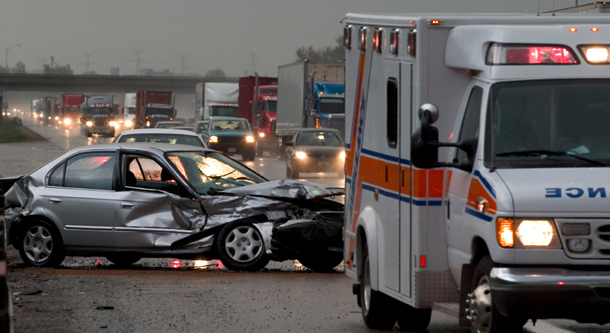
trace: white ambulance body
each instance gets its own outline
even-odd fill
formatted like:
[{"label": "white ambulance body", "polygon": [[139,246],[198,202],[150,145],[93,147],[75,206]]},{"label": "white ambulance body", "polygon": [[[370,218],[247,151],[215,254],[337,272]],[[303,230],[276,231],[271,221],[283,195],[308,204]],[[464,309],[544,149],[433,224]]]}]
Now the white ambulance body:
[{"label": "white ambulance body", "polygon": [[570,318],[583,322],[610,322],[610,201],[610,16],[563,15],[559,16],[513,15],[376,15],[348,14],[345,21],[346,69],[346,201],[345,252],[346,274],[358,280],[354,286],[366,325],[374,329],[388,329],[397,324],[403,329],[421,329],[427,327],[432,307],[459,314],[461,325],[471,325],[481,332],[515,331],[529,319]]}]

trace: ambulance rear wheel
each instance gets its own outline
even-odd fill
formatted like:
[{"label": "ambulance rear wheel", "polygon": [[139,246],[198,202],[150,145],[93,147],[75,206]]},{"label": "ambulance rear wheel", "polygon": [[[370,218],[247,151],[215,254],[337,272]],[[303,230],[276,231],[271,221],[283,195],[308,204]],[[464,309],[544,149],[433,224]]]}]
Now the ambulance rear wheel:
[{"label": "ambulance rear wheel", "polygon": [[366,244],[363,253],[363,270],[359,279],[361,284],[360,290],[361,308],[363,320],[367,327],[374,330],[392,330],[397,320],[397,301],[386,295],[378,291],[373,290],[371,286],[371,281],[370,262],[367,249],[366,251]]},{"label": "ambulance rear wheel", "polygon": [[490,256],[484,256],[479,262],[476,267],[471,285],[471,291],[468,297],[469,308],[467,310],[467,317],[471,323],[471,329],[472,333],[497,333],[522,332],[527,319],[519,318],[511,318],[503,316],[499,313],[493,301],[490,286],[490,274],[493,267],[493,263]]},{"label": "ambulance rear wheel", "polygon": [[425,331],[429,324],[431,319],[431,309],[417,309],[409,305],[405,304],[401,304],[399,307],[398,319],[397,323],[401,330],[412,331],[418,332],[421,331]]}]

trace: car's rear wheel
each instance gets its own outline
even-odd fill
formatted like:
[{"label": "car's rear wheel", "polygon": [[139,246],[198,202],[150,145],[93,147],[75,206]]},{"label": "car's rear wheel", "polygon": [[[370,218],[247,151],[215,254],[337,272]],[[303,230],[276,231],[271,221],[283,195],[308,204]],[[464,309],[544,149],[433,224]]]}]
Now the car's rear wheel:
[{"label": "car's rear wheel", "polygon": [[65,249],[60,235],[54,225],[44,220],[36,220],[25,225],[21,230],[19,251],[21,257],[25,264],[38,267],[45,267],[58,265],[65,259]]},{"label": "car's rear wheel", "polygon": [[260,231],[253,223],[248,220],[242,220],[229,223],[219,232],[216,242],[216,249],[220,259],[227,268],[236,271],[248,271],[252,272],[261,270],[266,266],[270,259],[267,255],[263,237]]},{"label": "car's rear wheel", "polygon": [[298,259],[300,263],[309,269],[315,272],[327,272],[331,271],[341,263],[343,259],[343,253],[339,252],[334,252],[326,251],[328,252],[307,255],[301,256]]}]

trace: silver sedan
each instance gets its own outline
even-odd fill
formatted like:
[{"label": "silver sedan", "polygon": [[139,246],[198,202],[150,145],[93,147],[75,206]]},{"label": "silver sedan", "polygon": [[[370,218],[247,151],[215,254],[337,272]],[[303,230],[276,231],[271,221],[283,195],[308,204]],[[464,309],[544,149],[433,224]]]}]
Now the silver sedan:
[{"label": "silver sedan", "polygon": [[[7,193],[7,223],[10,243],[19,250],[24,263],[35,266],[59,265],[66,255],[89,256],[105,256],[117,265],[128,265],[144,257],[167,257],[185,259],[220,259],[228,269],[250,271],[260,270],[271,260],[302,259],[316,270],[329,269],[339,264],[342,258],[341,252],[340,230],[343,223],[343,205],[325,198],[340,193],[311,183],[287,180],[269,182],[249,168],[216,151],[191,146],[172,144],[119,144],[77,147],[29,175],[18,179]],[[329,236],[322,239],[306,239],[313,229],[326,231],[318,234]],[[316,243],[309,247],[309,241]],[[300,244],[297,249],[292,244]]]}]

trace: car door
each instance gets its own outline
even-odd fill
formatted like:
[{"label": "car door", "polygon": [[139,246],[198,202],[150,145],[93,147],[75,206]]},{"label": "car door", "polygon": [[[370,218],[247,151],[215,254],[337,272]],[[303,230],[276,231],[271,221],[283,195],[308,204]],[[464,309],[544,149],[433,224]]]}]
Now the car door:
[{"label": "car door", "polygon": [[116,207],[116,235],[117,249],[129,251],[150,250],[168,248],[171,243],[192,233],[205,220],[200,203],[178,182],[175,174],[154,157],[141,154],[123,153],[121,157],[120,169],[121,177],[121,185],[117,195],[119,201]]},{"label": "car door", "polygon": [[49,175],[47,186],[41,196],[46,214],[54,222],[62,233],[64,243],[67,248],[80,249],[110,249],[115,247],[114,226],[115,187],[114,172],[116,164],[116,150],[106,152],[92,152],[82,153],[71,157],[54,169]]}]

